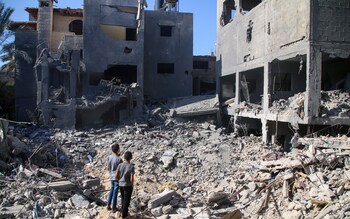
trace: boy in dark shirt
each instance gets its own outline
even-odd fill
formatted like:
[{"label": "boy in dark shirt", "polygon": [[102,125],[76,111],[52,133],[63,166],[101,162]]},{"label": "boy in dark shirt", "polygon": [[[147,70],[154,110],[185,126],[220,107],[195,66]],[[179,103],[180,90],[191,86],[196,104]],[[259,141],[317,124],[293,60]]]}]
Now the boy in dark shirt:
[{"label": "boy in dark shirt", "polygon": [[111,210],[114,212],[118,211],[117,210],[117,204],[118,186],[119,188],[118,182],[116,178],[117,168],[122,162],[122,160],[119,155],[120,149],[119,145],[116,143],[111,146],[111,148],[113,153],[108,157],[107,162],[107,170],[109,171],[111,187],[109,195],[107,201],[107,210]]},{"label": "boy in dark shirt", "polygon": [[132,154],[130,151],[126,151],[124,155],[124,162],[119,165],[117,169],[117,179],[119,179],[119,183],[121,194],[122,205],[121,209],[122,217],[124,219],[128,218],[128,208],[130,204],[134,181],[134,171],[135,173],[134,167],[130,162],[132,158]]}]

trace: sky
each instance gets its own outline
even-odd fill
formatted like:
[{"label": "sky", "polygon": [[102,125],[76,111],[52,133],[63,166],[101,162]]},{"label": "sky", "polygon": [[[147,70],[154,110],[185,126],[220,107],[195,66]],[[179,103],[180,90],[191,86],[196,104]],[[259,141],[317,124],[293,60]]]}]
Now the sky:
[{"label": "sky", "polygon": [[[179,0],[180,12],[184,12],[193,13],[194,19],[194,46],[193,51],[194,55],[209,55],[213,52],[215,52],[216,32],[216,0]],[[12,15],[11,20],[16,21],[28,21],[28,13],[24,9],[27,7],[38,7],[38,0],[2,0],[5,4],[6,7],[11,7],[15,9],[14,13]],[[58,3],[54,3],[55,8],[64,8],[68,7],[73,8],[83,8],[83,0],[58,0]],[[147,10],[153,10],[154,4],[154,0],[147,0],[148,6]]]}]

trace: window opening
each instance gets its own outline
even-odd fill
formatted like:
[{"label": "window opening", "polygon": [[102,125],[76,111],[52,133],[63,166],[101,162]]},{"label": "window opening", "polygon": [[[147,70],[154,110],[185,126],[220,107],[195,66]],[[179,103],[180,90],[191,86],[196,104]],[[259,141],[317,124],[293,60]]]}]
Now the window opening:
[{"label": "window opening", "polygon": [[80,20],[76,20],[72,21],[69,25],[69,32],[73,32],[77,35],[82,35],[83,29],[83,22]]},{"label": "window opening", "polygon": [[136,29],[132,28],[126,28],[126,41],[136,41],[137,39],[137,33]]},{"label": "window opening", "polygon": [[223,10],[221,15],[220,22],[221,26],[225,26],[227,23],[231,22],[231,21],[235,14],[235,1],[231,0],[226,0],[223,4]]},{"label": "window opening", "polygon": [[172,26],[160,26],[160,36],[171,37],[172,35]]},{"label": "window opening", "polygon": [[159,74],[174,74],[175,66],[174,68],[174,63],[158,63],[157,68],[158,75]]}]

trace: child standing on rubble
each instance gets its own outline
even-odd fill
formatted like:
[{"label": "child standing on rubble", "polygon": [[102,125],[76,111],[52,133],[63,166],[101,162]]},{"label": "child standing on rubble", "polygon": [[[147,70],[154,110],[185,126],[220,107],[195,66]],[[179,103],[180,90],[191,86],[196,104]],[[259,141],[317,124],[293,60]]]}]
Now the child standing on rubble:
[{"label": "child standing on rubble", "polygon": [[132,154],[129,150],[124,153],[124,162],[118,166],[117,171],[117,179],[119,179],[119,182],[121,194],[122,205],[121,209],[122,217],[124,219],[128,218],[128,208],[130,204],[134,181],[134,174],[135,170],[133,165],[130,162],[132,158]]},{"label": "child standing on rubble", "polygon": [[107,163],[107,170],[109,171],[111,188],[109,194],[107,201],[107,210],[111,210],[114,212],[118,211],[117,210],[117,202],[118,190],[119,186],[118,181],[116,178],[117,168],[122,162],[122,160],[119,155],[120,151],[120,149],[119,144],[115,143],[111,146],[112,154],[108,156]]}]

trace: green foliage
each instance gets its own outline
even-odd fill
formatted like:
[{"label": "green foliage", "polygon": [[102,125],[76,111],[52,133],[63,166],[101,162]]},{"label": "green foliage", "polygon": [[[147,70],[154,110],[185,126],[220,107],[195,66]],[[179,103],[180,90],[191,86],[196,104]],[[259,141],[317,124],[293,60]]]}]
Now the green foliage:
[{"label": "green foliage", "polygon": [[5,7],[5,5],[4,3],[0,1],[0,34],[2,35],[4,32],[6,28],[8,28],[9,25],[11,21],[10,22],[10,17],[14,11],[14,9]]},{"label": "green foliage", "polygon": [[0,53],[1,53],[0,57],[1,61],[5,63],[1,68],[1,72],[2,71],[8,74],[13,73],[15,70],[16,65],[15,64],[15,47],[14,42],[10,42],[12,43],[8,43],[4,44],[2,49]]},{"label": "green foliage", "polygon": [[[7,30],[11,22],[10,17],[13,13],[14,9],[6,7],[4,1],[0,0],[0,46],[2,47],[1,52],[1,60],[7,62],[7,66],[1,68],[9,72],[13,72],[14,68],[13,66],[14,62],[14,47],[10,43],[6,42],[12,34],[12,33]],[[4,118],[13,119],[14,117],[14,86],[10,85],[5,82],[0,82],[0,117]]]},{"label": "green foliage", "polygon": [[8,42],[9,37],[13,34],[11,32],[7,30],[11,22],[10,17],[14,11],[14,9],[6,7],[4,3],[0,0],[0,46],[2,46],[2,48],[0,52],[1,56],[0,57],[1,61],[5,63],[6,64],[1,67],[1,70],[8,74],[14,72],[15,68],[15,60],[14,58],[15,54],[14,43],[12,42]]}]

